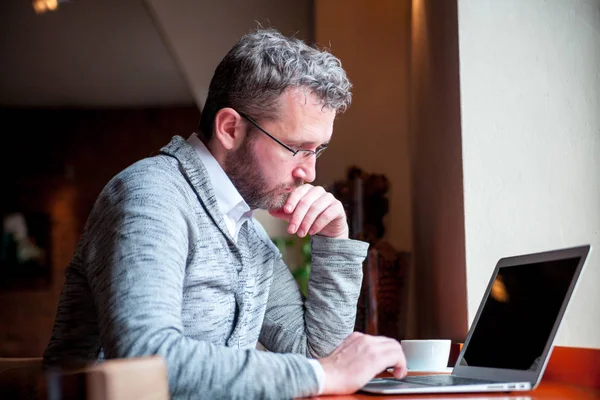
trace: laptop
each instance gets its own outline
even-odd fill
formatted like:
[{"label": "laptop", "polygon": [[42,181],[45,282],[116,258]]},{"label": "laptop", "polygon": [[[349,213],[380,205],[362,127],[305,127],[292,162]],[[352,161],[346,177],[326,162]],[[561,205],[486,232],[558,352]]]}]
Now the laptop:
[{"label": "laptop", "polygon": [[550,356],[556,334],[591,249],[590,245],[503,258],[499,260],[494,270],[462,349],[450,374],[408,376],[401,380],[393,378],[374,378],[360,390],[367,393],[386,394],[496,392],[528,391],[538,386]]}]

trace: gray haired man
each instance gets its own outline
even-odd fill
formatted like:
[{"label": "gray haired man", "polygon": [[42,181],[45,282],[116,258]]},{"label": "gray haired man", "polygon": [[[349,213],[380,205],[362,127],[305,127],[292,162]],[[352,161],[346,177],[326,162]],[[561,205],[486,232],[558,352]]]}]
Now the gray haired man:
[{"label": "gray haired man", "polygon": [[[337,57],[270,29],[262,29],[243,36],[216,68],[197,132],[185,139],[176,135],[157,155],[138,161],[115,176],[102,191],[90,215],[66,275],[52,337],[43,357],[48,364],[64,361],[159,355],[167,361],[170,391],[173,398],[282,398],[355,392],[385,367],[393,366],[397,378],[406,375],[404,354],[397,340],[352,333],[368,243],[349,239],[346,215],[340,202],[324,189],[310,184],[315,178],[315,159],[328,147],[336,114],[344,112],[351,102],[351,86]],[[266,209],[274,216],[288,222],[288,232],[302,237],[311,234],[312,268],[307,298],[303,297],[276,247],[253,217],[255,209]],[[259,340],[270,352],[255,350]]]}]

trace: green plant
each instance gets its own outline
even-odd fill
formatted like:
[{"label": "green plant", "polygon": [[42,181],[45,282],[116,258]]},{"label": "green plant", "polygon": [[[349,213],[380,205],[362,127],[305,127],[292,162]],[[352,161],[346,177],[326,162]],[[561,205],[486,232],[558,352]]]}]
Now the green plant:
[{"label": "green plant", "polygon": [[293,276],[297,283],[302,294],[306,297],[308,292],[308,281],[310,277],[311,267],[311,251],[310,236],[302,237],[294,237],[276,238],[272,239],[273,243],[277,246],[282,254],[288,253],[291,251],[297,251],[295,265],[288,265],[291,271]]}]

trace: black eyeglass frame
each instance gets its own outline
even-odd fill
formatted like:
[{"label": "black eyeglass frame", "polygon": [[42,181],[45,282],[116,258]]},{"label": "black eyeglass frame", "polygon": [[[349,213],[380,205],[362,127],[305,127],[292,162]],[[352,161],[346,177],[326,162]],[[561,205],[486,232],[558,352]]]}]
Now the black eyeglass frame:
[{"label": "black eyeglass frame", "polygon": [[247,120],[258,129],[287,150],[291,152],[295,158],[296,154],[303,153],[304,155],[303,157],[306,159],[313,155],[317,158],[327,149],[327,145],[323,145],[315,151],[306,149],[295,150],[290,147],[272,135],[264,129],[253,119],[246,114],[242,112],[237,111],[240,116]]}]

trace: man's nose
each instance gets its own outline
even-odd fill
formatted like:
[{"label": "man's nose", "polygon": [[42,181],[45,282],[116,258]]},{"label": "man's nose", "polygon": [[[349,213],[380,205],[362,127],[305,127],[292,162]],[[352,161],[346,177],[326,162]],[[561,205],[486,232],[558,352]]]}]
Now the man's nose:
[{"label": "man's nose", "polygon": [[313,182],[316,178],[316,157],[313,155],[302,161],[295,170],[295,176],[303,180],[304,182],[309,183]]}]

